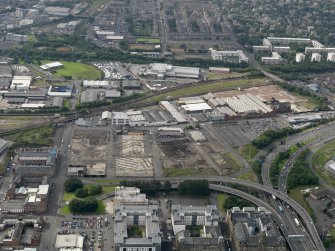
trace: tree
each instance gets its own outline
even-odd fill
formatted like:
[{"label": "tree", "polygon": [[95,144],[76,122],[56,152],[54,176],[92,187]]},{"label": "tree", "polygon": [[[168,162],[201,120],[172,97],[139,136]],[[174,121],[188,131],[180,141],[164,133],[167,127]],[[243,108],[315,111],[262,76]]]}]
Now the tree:
[{"label": "tree", "polygon": [[76,213],[80,213],[93,212],[97,210],[98,208],[98,202],[95,198],[91,197],[90,197],[83,200],[81,199],[73,199],[69,204],[69,208],[71,212]]},{"label": "tree", "polygon": [[88,196],[88,190],[83,188],[80,188],[75,191],[75,196],[79,198],[84,198]]},{"label": "tree", "polygon": [[77,190],[78,189],[83,187],[83,184],[81,180],[77,178],[69,178],[65,181],[64,186],[65,193],[66,192],[73,192]]},{"label": "tree", "polygon": [[165,193],[169,193],[171,189],[171,182],[169,181],[165,181],[163,187],[163,188],[165,192]]},{"label": "tree", "polygon": [[178,189],[179,194],[184,195],[199,195],[208,196],[209,194],[209,185],[207,180],[185,180],[179,184]]},{"label": "tree", "polygon": [[89,190],[89,195],[91,196],[95,195],[100,194],[102,193],[103,189],[101,185],[93,185],[95,186],[91,186]]}]

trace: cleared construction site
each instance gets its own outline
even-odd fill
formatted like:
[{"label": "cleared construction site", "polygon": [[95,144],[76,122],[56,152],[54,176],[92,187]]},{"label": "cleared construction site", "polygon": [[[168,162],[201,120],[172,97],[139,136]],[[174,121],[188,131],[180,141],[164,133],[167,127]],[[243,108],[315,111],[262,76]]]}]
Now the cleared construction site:
[{"label": "cleared construction site", "polygon": [[70,150],[69,159],[69,168],[74,167],[82,167],[85,172],[84,176],[106,176],[106,160],[107,142],[107,138],[108,134],[106,130],[85,129],[83,128],[79,129],[77,127],[73,132]]},{"label": "cleared construction site", "polygon": [[115,138],[115,142],[113,142],[114,152],[115,167],[116,171],[116,176],[121,177],[154,177],[154,170],[152,158],[150,153],[150,146],[147,144],[145,139],[146,135],[142,132],[130,132],[125,135],[119,135]]}]

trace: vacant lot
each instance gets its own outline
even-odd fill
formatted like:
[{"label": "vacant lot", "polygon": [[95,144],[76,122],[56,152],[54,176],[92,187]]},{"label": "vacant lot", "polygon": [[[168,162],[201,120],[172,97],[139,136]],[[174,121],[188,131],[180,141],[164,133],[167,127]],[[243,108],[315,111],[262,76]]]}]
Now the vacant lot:
[{"label": "vacant lot", "polygon": [[5,137],[5,139],[8,139],[15,142],[20,145],[31,146],[51,146],[53,142],[54,130],[54,129],[49,126],[44,126],[46,127],[42,127],[13,134],[9,136]]}]

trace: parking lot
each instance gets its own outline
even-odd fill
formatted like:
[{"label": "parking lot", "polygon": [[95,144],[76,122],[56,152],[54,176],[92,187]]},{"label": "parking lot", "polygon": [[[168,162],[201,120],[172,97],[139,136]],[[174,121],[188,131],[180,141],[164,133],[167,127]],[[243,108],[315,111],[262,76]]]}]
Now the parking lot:
[{"label": "parking lot", "polygon": [[85,239],[84,244],[84,250],[91,251],[100,251],[109,250],[113,247],[111,238],[113,229],[112,228],[113,223],[112,223],[110,218],[105,217],[83,216],[77,217],[67,217],[61,221],[58,231],[59,234],[78,234],[82,235]]}]

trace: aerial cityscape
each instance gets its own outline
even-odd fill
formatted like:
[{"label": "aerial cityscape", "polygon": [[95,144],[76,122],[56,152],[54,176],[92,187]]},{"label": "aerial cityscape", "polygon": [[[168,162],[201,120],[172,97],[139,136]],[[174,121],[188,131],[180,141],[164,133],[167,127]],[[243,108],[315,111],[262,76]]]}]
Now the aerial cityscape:
[{"label": "aerial cityscape", "polygon": [[0,0],[0,251],[335,251],[335,2],[330,0],[84,0]]}]

